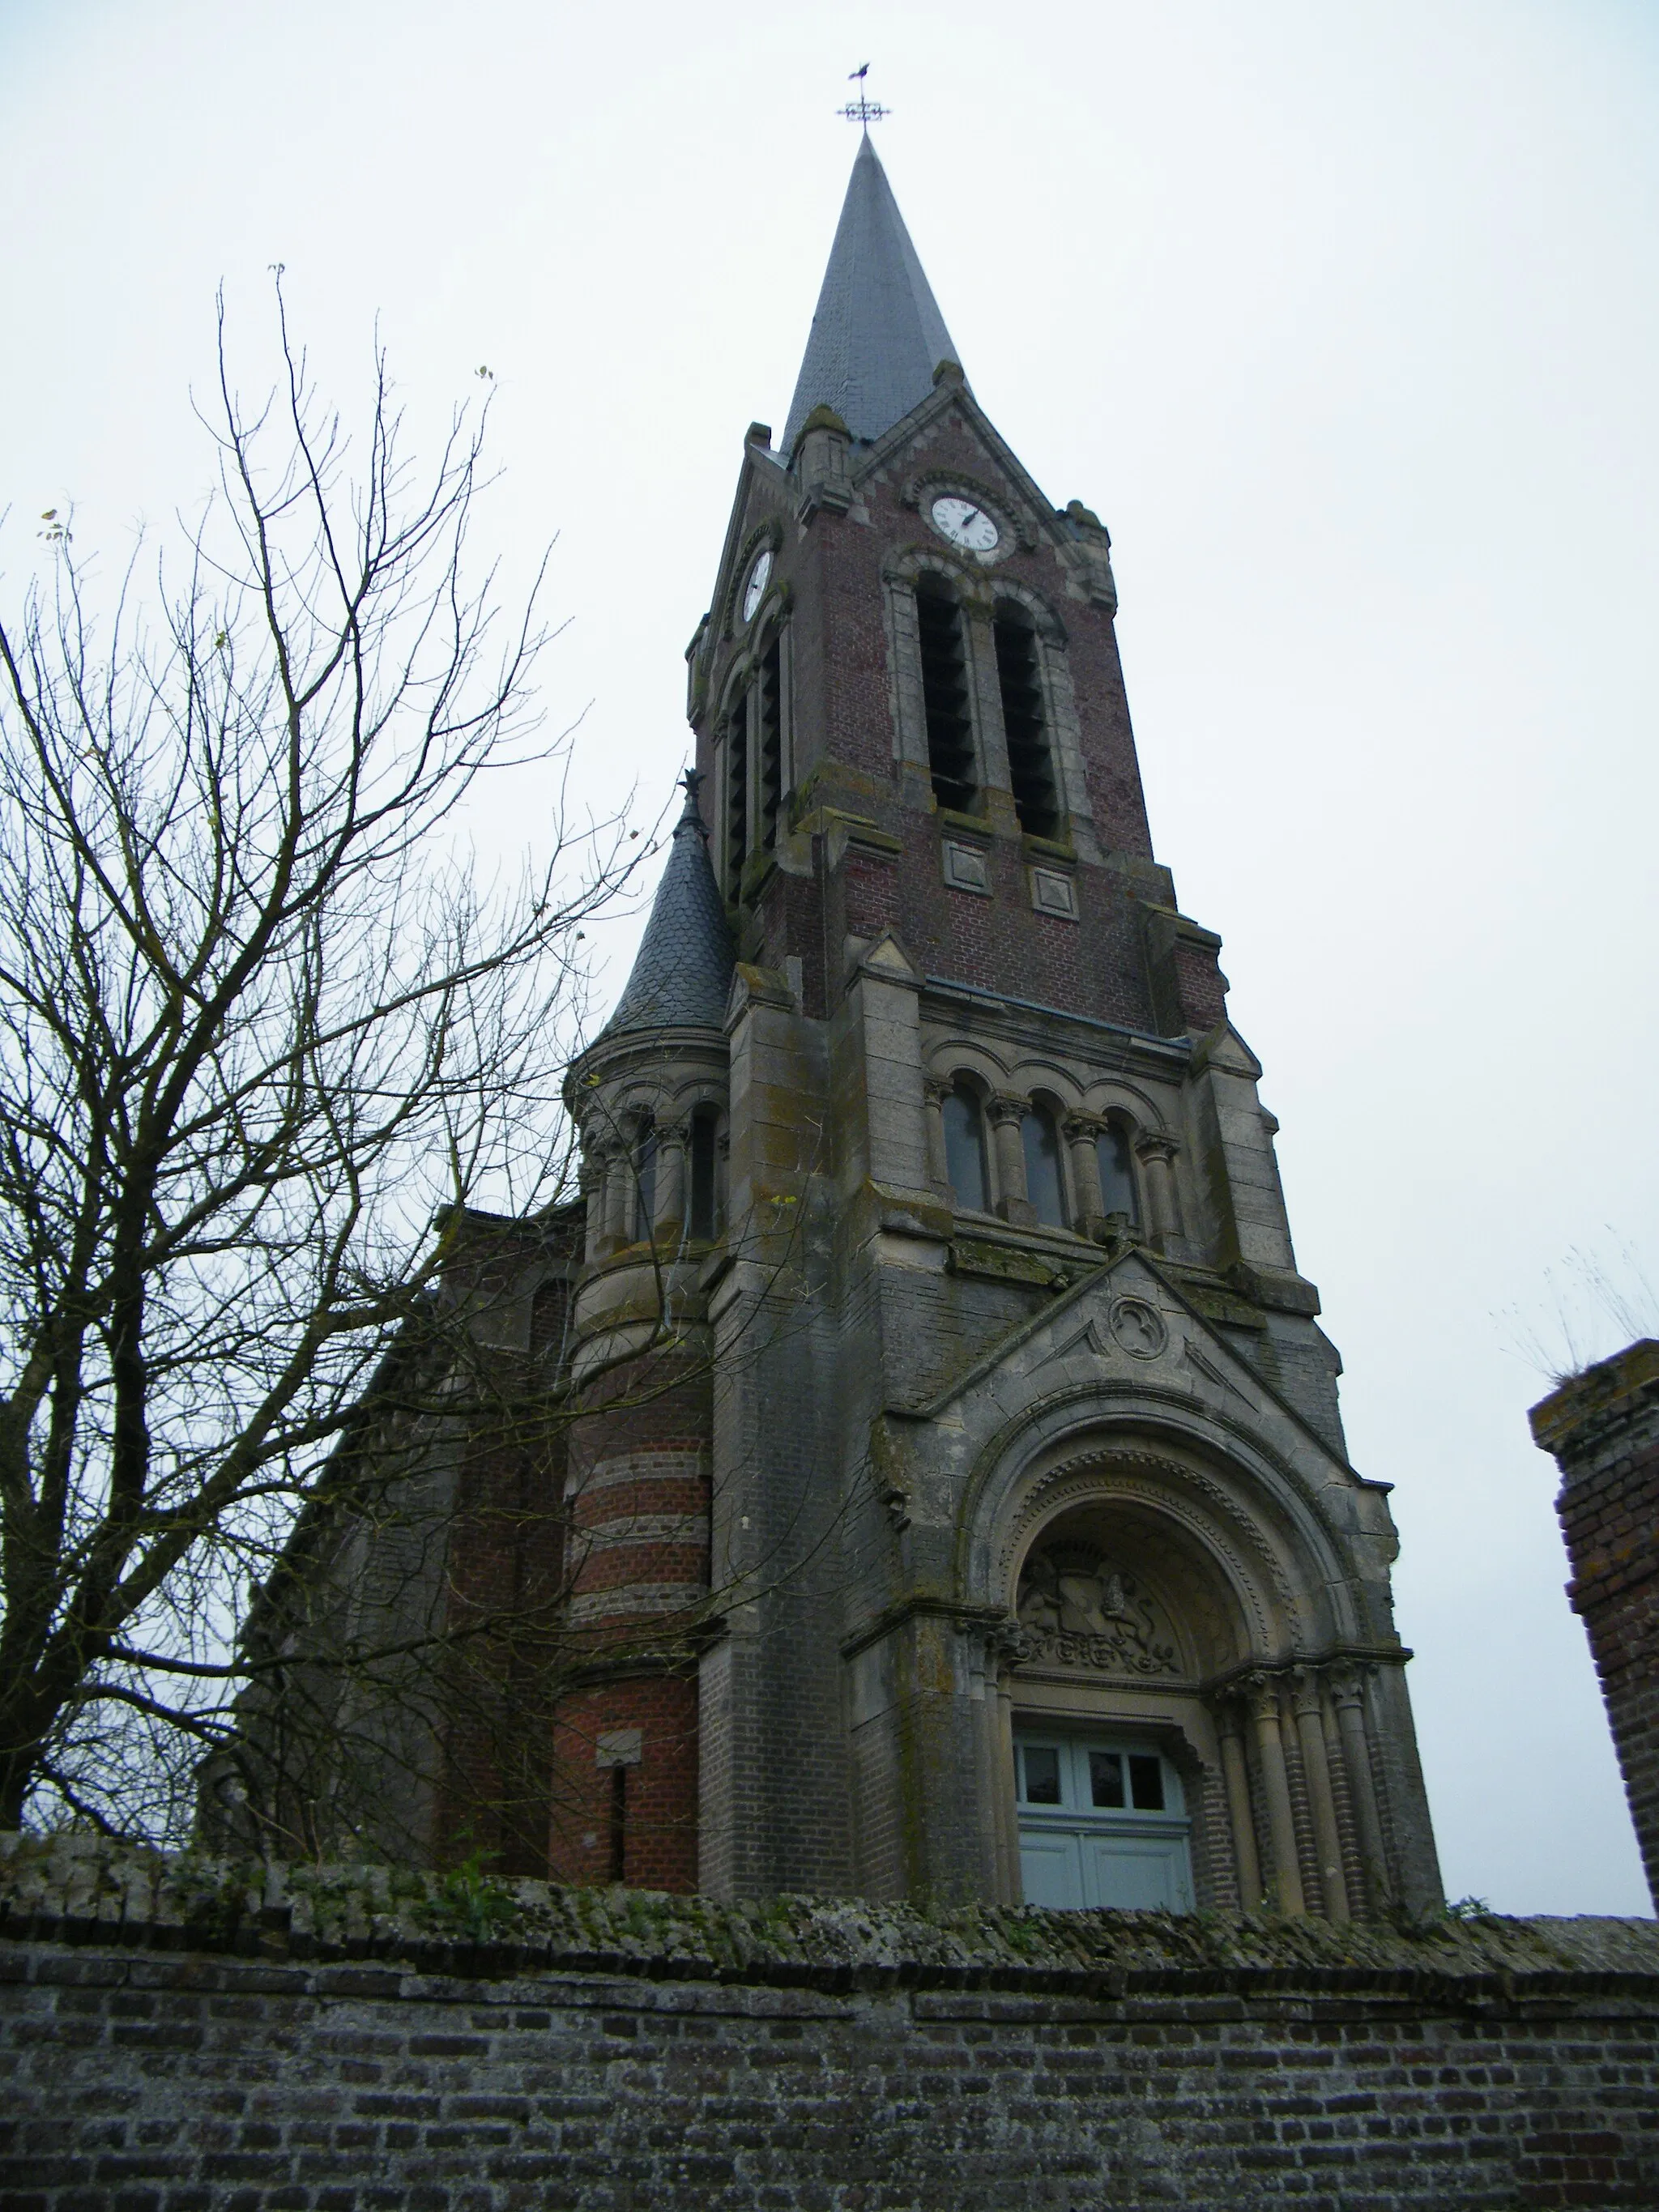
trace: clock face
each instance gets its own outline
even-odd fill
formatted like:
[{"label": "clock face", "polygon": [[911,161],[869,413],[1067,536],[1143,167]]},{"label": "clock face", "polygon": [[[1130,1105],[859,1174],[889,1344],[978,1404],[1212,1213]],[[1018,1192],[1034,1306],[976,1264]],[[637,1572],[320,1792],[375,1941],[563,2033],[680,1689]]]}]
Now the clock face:
[{"label": "clock face", "polygon": [[764,594],[771,574],[774,561],[773,551],[769,548],[762,550],[757,556],[750,568],[742,602],[742,615],[745,624],[752,620]]},{"label": "clock face", "polygon": [[948,495],[933,501],[930,515],[934,527],[951,543],[977,554],[988,554],[995,549],[1001,535],[997,525],[983,509],[963,496]]}]

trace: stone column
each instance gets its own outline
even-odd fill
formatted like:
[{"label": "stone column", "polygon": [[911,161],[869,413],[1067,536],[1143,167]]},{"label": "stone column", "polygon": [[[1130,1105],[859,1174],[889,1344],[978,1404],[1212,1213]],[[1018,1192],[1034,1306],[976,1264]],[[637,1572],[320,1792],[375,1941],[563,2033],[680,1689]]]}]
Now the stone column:
[{"label": "stone column", "polygon": [[1077,1229],[1088,1235],[1103,1218],[1097,1142],[1102,1125],[1098,1117],[1084,1113],[1066,1115],[1061,1129],[1070,1153]]},{"label": "stone column", "polygon": [[631,1148],[623,1138],[614,1136],[608,1139],[602,1148],[605,1177],[603,1252],[608,1255],[630,1241],[635,1187]]},{"label": "stone column", "polygon": [[1164,1249],[1170,1238],[1178,1233],[1178,1218],[1172,1163],[1179,1147],[1176,1139],[1159,1132],[1143,1132],[1134,1139],[1134,1154],[1142,1164],[1151,1240],[1158,1249]]},{"label": "stone column", "polygon": [[1003,1219],[1018,1225],[1031,1225],[1036,1215],[1028,1198],[1022,1125],[1030,1103],[1024,1097],[1000,1092],[989,1100],[987,1113],[993,1129],[999,1188],[996,1212]]},{"label": "stone column", "polygon": [[1365,1908],[1372,1913],[1382,1911],[1391,1900],[1392,1887],[1371,1766],[1364,1710],[1363,1668],[1356,1665],[1342,1665],[1331,1669],[1329,1681],[1342,1746],[1344,1764],[1367,1892]]},{"label": "stone column", "polygon": [[688,1209],[688,1158],[690,1139],[690,1121],[679,1120],[657,1122],[653,1235],[672,1245],[679,1243],[685,1229]]},{"label": "stone column", "polygon": [[1273,1864],[1266,1893],[1278,1910],[1287,1916],[1303,1916],[1307,1910],[1301,1881],[1292,1808],[1280,1732],[1279,1685],[1276,1676],[1259,1673],[1247,1679],[1267,1814]]},{"label": "stone column", "polygon": [[584,1152],[579,1171],[579,1187],[586,1205],[584,1261],[590,1265],[599,1257],[605,1232],[605,1168],[598,1149]]},{"label": "stone column", "polygon": [[924,1077],[924,1094],[927,1168],[930,1182],[942,1194],[950,1188],[949,1168],[945,1146],[942,1109],[948,1086],[935,1076]]},{"label": "stone column", "polygon": [[995,1692],[995,1771],[997,1791],[998,1851],[1001,1901],[1017,1905],[1024,1901],[1023,1876],[1021,1869],[1012,1721],[1012,1669],[1030,1650],[1030,1638],[1012,1618],[1001,1630],[994,1632],[992,1644]]},{"label": "stone column", "polygon": [[1216,1719],[1232,1834],[1240,1899],[1244,1911],[1255,1911],[1262,1901],[1263,1891],[1243,1736],[1243,1722],[1236,1705],[1230,1699],[1218,1708]]},{"label": "stone column", "polygon": [[979,739],[983,790],[1001,794],[1000,804],[988,803],[988,813],[1005,818],[1009,828],[1017,828],[992,621],[988,609],[964,602],[960,606],[964,650],[974,704],[974,720]]},{"label": "stone column", "polygon": [[1292,1674],[1292,1703],[1314,1822],[1320,1880],[1327,1918],[1345,1923],[1351,1916],[1342,1864],[1340,1839],[1326,1754],[1319,1679],[1316,1670],[1299,1667]]},{"label": "stone column", "polygon": [[957,1626],[969,1650],[969,1695],[974,1709],[973,1746],[976,1775],[976,1811],[980,1844],[980,1894],[988,1901],[1000,1904],[1021,1902],[1016,1832],[1014,1861],[1009,1859],[1009,1814],[1014,1806],[1010,1738],[1005,1753],[1004,1714],[1007,1701],[1002,1694],[1003,1641],[1006,1632],[998,1625],[958,1620]]}]

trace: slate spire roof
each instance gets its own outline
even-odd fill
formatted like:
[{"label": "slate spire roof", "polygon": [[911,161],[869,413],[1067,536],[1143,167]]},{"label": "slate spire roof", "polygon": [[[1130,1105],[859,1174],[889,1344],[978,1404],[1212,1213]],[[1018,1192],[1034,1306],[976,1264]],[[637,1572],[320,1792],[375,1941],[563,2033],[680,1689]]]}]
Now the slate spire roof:
[{"label": "slate spire roof", "polygon": [[689,769],[684,777],[686,798],[639,951],[617,1009],[600,1036],[611,1039],[624,1032],[672,1027],[722,1028],[733,967],[733,951],[723,902],[707,851],[707,836],[697,803],[698,773]]},{"label": "slate spire roof", "polygon": [[781,453],[787,460],[807,417],[817,406],[826,404],[842,417],[855,440],[875,441],[929,393],[939,362],[958,358],[873,146],[866,135],[856,156],[786,427]]}]

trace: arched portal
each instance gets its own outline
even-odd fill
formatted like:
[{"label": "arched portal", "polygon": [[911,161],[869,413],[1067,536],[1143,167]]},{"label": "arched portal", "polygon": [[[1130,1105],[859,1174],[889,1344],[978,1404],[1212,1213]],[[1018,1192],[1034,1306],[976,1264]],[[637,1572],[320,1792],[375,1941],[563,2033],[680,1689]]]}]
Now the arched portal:
[{"label": "arched portal", "polygon": [[1364,1905],[1380,1844],[1363,1724],[1363,1668],[1356,1666],[1328,1533],[1287,1490],[1275,1494],[1257,1470],[1179,1437],[1142,1431],[1100,1434],[1041,1453],[1002,1486],[984,1553],[991,1599],[1006,1613],[997,1671],[1001,1786],[1000,1852],[1006,1893],[1050,1906],[1266,1906],[1343,1919]]}]

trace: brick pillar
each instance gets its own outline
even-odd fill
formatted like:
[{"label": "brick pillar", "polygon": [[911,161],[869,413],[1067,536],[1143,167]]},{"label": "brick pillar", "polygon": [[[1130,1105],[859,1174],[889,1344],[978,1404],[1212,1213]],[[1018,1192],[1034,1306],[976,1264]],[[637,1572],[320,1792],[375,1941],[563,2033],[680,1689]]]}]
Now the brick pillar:
[{"label": "brick pillar", "polygon": [[554,1880],[690,1892],[697,1884],[697,1620],[708,1589],[708,1382],[702,1360],[694,1352],[676,1383],[672,1354],[651,1356],[614,1371],[593,1395],[601,1401],[572,1427],[566,1495],[570,1548],[568,1575],[572,1669],[554,1722],[550,1865]]},{"label": "brick pillar", "polygon": [[1573,1573],[1566,1589],[1571,1604],[1583,1620],[1601,1687],[1651,1894],[1659,1908],[1659,1341],[1645,1338],[1573,1378],[1530,1411],[1534,1441],[1554,1456],[1564,1477],[1556,1504]]},{"label": "brick pillar", "polygon": [[1264,1894],[1251,1805],[1241,1717],[1236,1702],[1230,1698],[1217,1707],[1216,1722],[1222,1758],[1240,1899],[1245,1911],[1259,1909]]}]

